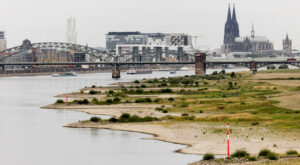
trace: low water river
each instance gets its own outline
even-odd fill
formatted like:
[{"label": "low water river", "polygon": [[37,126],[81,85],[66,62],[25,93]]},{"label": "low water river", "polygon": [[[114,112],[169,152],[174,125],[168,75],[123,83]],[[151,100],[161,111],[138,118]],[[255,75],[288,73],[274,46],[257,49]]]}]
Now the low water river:
[{"label": "low water river", "polygon": [[181,165],[201,159],[202,157],[198,155],[194,155],[175,153],[174,151],[187,146],[152,140],[144,140],[143,138],[151,137],[152,135],[122,131],[99,129],[94,129],[66,128],[62,126],[80,120],[88,120],[91,116],[85,113],[61,110],[41,109],[40,107],[56,102],[55,95],[61,94],[67,92],[74,92],[86,86],[99,85],[104,86],[112,83],[124,81],[133,81],[137,79],[150,78],[156,78],[174,76],[192,75],[195,71],[178,71],[176,75],[171,75],[167,72],[157,71],[152,74],[146,75],[127,75],[123,72],[120,80],[113,80],[110,73],[82,74],[75,77],[30,76],[26,77],[0,77],[0,165],[81,165],[85,164],[94,165],[118,165],[122,164],[131,165],[165,165],[169,164],[176,165]]}]

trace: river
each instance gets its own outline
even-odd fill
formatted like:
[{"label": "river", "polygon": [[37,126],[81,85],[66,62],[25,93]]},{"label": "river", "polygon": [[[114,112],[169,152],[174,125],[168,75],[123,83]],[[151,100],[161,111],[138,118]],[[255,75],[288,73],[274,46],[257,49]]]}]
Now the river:
[{"label": "river", "polygon": [[[200,155],[181,154],[173,151],[186,147],[187,146],[152,140],[144,140],[143,138],[151,137],[152,135],[122,131],[98,129],[84,129],[66,128],[62,126],[80,120],[90,119],[90,115],[83,113],[70,111],[42,109],[39,107],[51,104],[57,100],[54,96],[66,92],[74,92],[86,86],[96,85],[100,85],[104,86],[112,83],[124,81],[133,81],[137,79],[189,75],[194,74],[194,71],[179,71],[174,75],[170,75],[169,72],[157,72],[147,75],[127,75],[122,72],[121,79],[117,80],[111,79],[111,73],[81,74],[76,77],[61,77],[41,76],[15,77],[1,77],[0,80],[0,152],[0,164],[3,165],[69,165],[95,164],[116,165],[122,164],[135,165],[164,165],[168,164],[177,165],[181,165],[201,159]],[[101,116],[104,118],[108,116]]]}]

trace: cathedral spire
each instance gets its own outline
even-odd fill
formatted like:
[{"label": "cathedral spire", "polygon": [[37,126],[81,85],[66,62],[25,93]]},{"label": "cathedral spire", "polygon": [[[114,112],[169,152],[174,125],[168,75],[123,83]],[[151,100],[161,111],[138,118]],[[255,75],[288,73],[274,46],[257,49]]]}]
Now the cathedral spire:
[{"label": "cathedral spire", "polygon": [[255,38],[255,35],[254,24],[252,23],[251,38]]},{"label": "cathedral spire", "polygon": [[230,5],[229,3],[228,9],[227,22],[228,23],[232,22],[231,21],[231,12]]},{"label": "cathedral spire", "polygon": [[232,20],[233,22],[237,22],[235,8],[235,4],[233,4],[233,9]]}]

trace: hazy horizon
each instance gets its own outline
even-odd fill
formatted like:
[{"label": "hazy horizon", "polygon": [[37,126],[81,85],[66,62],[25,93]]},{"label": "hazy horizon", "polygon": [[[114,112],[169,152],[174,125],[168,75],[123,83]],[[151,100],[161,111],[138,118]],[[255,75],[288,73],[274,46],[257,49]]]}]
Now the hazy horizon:
[{"label": "hazy horizon", "polygon": [[20,45],[24,39],[28,39],[34,42],[57,41],[62,42],[66,42],[66,22],[67,18],[72,16],[76,18],[77,22],[77,30],[78,36],[77,40],[79,44],[87,44],[94,47],[105,47],[105,34],[110,31],[130,31],[153,32],[176,33],[184,33],[202,36],[197,43],[201,46],[207,46],[212,49],[219,48],[223,42],[224,26],[226,20],[228,4],[235,3],[241,36],[250,35],[252,21],[254,23],[256,34],[260,36],[265,36],[273,42],[276,50],[282,49],[282,42],[287,32],[293,42],[293,49],[300,49],[300,23],[297,19],[300,5],[300,1],[294,0],[275,0],[271,1],[247,0],[242,1],[236,0],[226,0],[222,1],[216,0],[180,0],[175,2],[171,0],[154,0],[150,1],[142,0],[104,0],[100,2],[96,0],[76,1],[67,0],[63,1],[56,0],[48,1],[29,0],[25,1],[13,0],[5,0],[0,7],[1,24],[6,32],[8,47]]}]

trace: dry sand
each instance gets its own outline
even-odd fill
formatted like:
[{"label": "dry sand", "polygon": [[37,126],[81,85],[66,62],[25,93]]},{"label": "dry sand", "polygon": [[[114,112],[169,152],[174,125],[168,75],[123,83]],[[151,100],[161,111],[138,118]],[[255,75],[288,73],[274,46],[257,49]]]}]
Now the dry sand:
[{"label": "dry sand", "polygon": [[162,107],[158,103],[157,105],[153,104],[123,104],[103,105],[70,105],[66,106],[64,105],[57,104],[53,105],[49,105],[41,108],[50,109],[56,109],[69,110],[83,112],[90,114],[101,115],[106,115],[119,117],[122,113],[128,113],[132,115],[137,115],[142,117],[146,116],[159,117],[164,117],[168,115],[176,116],[180,116],[182,114],[176,113],[164,113],[154,110],[158,107]]},{"label": "dry sand", "polygon": [[[175,143],[188,145],[188,147],[180,150],[179,151],[183,153],[196,154],[204,154],[208,152],[216,154],[226,154],[227,148],[225,122],[223,126],[219,126],[210,124],[200,123],[179,122],[175,123],[143,123],[109,124],[97,124],[89,122],[81,122],[67,125],[67,127],[79,128],[97,128],[119,130],[138,132],[156,135],[152,139]],[[256,127],[243,128],[232,125],[231,129],[233,130],[230,136],[231,151],[238,149],[244,148],[252,154],[257,154],[262,148],[268,148],[277,153],[284,153],[291,148],[300,151],[300,141],[294,139],[299,139],[299,137],[283,135],[264,128]],[[277,147],[272,147],[275,143]]]}]

